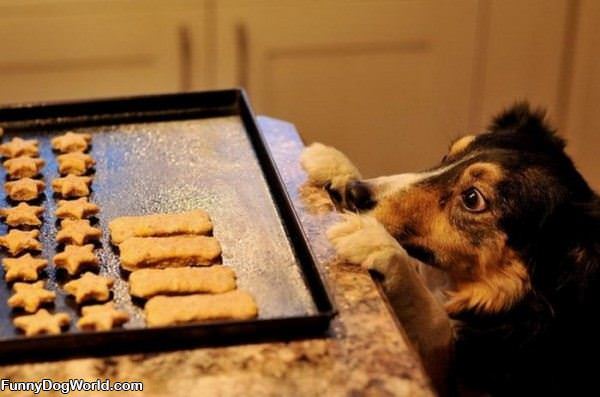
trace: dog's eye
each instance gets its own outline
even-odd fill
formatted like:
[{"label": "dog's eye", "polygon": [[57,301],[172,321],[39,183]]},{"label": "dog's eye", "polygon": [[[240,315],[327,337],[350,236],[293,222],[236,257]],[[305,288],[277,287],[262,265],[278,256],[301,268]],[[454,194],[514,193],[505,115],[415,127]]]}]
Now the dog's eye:
[{"label": "dog's eye", "polygon": [[471,212],[484,212],[487,208],[487,203],[484,197],[480,191],[473,187],[468,189],[462,193],[462,202],[465,209]]}]

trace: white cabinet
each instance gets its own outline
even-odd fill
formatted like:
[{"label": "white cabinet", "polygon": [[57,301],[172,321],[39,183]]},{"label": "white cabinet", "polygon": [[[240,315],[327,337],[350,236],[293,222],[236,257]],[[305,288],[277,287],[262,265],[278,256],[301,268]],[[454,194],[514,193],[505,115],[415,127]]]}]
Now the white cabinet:
[{"label": "white cabinet", "polygon": [[590,0],[226,0],[0,0],[0,103],[140,94],[238,86],[246,87],[257,112],[295,122],[306,142],[317,140],[332,144],[349,153],[367,176],[428,168],[442,156],[450,140],[458,135],[482,131],[495,113],[515,100],[526,99],[548,109],[552,120],[571,143],[571,152],[586,176],[600,189],[600,157],[594,154],[599,145],[600,113],[596,110],[600,95],[600,68],[595,55],[599,42],[600,1]]},{"label": "white cabinet", "polygon": [[491,116],[514,101],[526,99],[535,105],[546,108],[554,122],[561,126],[565,116],[563,100],[569,72],[566,67],[566,37],[570,34],[573,2],[566,0],[488,0],[480,2],[478,23],[476,67],[473,74],[474,98],[471,114],[470,127],[473,131],[480,131],[488,125]]},{"label": "white cabinet", "polygon": [[201,2],[172,1],[174,2],[108,0],[79,2],[67,1],[39,2],[27,1],[0,5],[0,103],[123,95],[183,90],[207,86],[204,76],[191,66],[193,61],[200,63],[204,57],[204,9]]},{"label": "white cabinet", "polygon": [[471,96],[471,75],[474,59],[477,7],[477,1],[275,1],[220,1],[217,13],[217,82],[219,86],[242,85],[248,88],[253,103],[259,112],[286,119],[296,124],[307,142],[318,140],[335,145],[353,157],[366,175],[373,175],[428,166],[441,158],[451,138],[466,130]]},{"label": "white cabinet", "polygon": [[598,28],[600,19],[600,2],[593,0],[581,1],[580,18],[576,33],[577,41],[573,50],[574,54],[571,92],[568,107],[568,115],[565,125],[569,142],[570,150],[579,168],[596,189],[600,193],[600,59],[596,53],[600,47],[600,32]]},{"label": "white cabinet", "polygon": [[[213,49],[216,62],[216,87],[238,85],[246,87],[258,112],[290,120],[296,124],[307,142],[317,140],[337,146],[352,157],[367,176],[414,170],[433,165],[442,155],[451,139],[460,135],[484,131],[493,116],[517,100],[528,99],[533,105],[544,107],[562,134],[568,136],[575,120],[567,124],[567,118],[582,118],[580,109],[577,116],[570,116],[573,106],[569,106],[573,73],[586,75],[574,77],[582,88],[573,87],[574,100],[593,88],[591,61],[595,47],[580,29],[591,30],[600,15],[582,16],[579,25],[577,15],[590,14],[586,9],[597,8],[597,2],[571,2],[563,0],[352,1],[220,0],[216,8],[216,44]],[[585,150],[598,144],[573,150],[587,177],[599,181],[600,175],[590,164],[598,161]],[[573,66],[574,37],[578,40],[577,64]],[[591,105],[578,103],[578,107],[589,109]],[[583,142],[584,132],[576,132]]]}]

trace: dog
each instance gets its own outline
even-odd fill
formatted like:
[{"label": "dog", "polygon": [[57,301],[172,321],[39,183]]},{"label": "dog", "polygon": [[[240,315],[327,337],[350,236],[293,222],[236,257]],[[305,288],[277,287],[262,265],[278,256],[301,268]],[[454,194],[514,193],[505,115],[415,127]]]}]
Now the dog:
[{"label": "dog", "polygon": [[339,257],[350,263],[358,264],[381,275],[383,287],[401,323],[422,357],[423,362],[440,394],[527,395],[555,395],[561,393],[585,392],[594,380],[595,361],[598,353],[600,286],[600,199],[585,181],[565,151],[565,142],[547,122],[544,112],[522,101],[506,109],[494,118],[486,132],[457,139],[437,166],[427,171],[362,180],[358,170],[342,153],[331,147],[317,143],[307,147],[301,156],[301,164],[308,174],[308,183],[327,191],[338,207],[344,209],[341,222],[332,226],[327,234]]}]

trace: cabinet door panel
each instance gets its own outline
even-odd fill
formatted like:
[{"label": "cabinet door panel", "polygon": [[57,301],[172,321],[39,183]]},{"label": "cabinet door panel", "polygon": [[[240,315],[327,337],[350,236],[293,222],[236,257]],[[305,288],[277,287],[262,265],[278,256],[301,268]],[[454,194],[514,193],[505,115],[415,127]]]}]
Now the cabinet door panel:
[{"label": "cabinet door panel", "polygon": [[294,122],[307,142],[318,140],[337,146],[353,157],[366,175],[392,173],[429,166],[441,158],[451,138],[465,132],[469,112],[477,5],[476,1],[349,1],[293,2],[289,1],[235,2],[218,2],[217,36],[218,84],[222,86],[241,84],[246,86],[258,111]]},{"label": "cabinet door panel", "polygon": [[205,44],[199,27],[204,25],[202,4],[186,12],[179,9],[157,7],[157,2],[147,3],[155,7],[143,7],[127,2],[107,1],[104,6],[97,2],[70,4],[57,2],[46,6],[48,12],[41,12],[35,8],[14,6],[0,18],[0,103],[35,100],[49,100],[137,94],[182,90],[205,85],[190,62],[195,61],[201,64],[203,56],[198,50]]},{"label": "cabinet door panel", "polygon": [[492,116],[516,101],[526,99],[534,105],[546,108],[556,125],[561,125],[563,118],[562,96],[564,92],[564,85],[568,80],[565,76],[564,59],[565,55],[564,48],[568,25],[569,11],[569,2],[565,0],[482,0],[479,21],[480,27],[478,39],[480,51],[477,55],[477,68],[474,72],[474,95],[479,98],[473,104],[471,129],[479,132],[488,125]]},{"label": "cabinet door panel", "polygon": [[566,132],[569,143],[568,149],[572,154],[576,163],[583,174],[596,190],[600,192],[600,61],[596,53],[600,47],[600,31],[597,26],[600,19],[600,2],[594,1],[582,1],[579,10],[580,19],[578,29],[576,34],[577,42],[574,53],[573,76],[571,91],[571,100],[568,107],[568,114],[566,126]]}]

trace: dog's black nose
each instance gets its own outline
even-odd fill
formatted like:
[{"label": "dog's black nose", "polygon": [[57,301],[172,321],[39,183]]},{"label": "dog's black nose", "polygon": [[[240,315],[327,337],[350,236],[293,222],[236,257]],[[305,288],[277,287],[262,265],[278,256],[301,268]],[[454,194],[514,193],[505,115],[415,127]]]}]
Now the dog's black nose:
[{"label": "dog's black nose", "polygon": [[367,184],[363,182],[359,181],[353,181],[347,185],[345,195],[346,202],[348,206],[352,209],[361,210],[367,210],[372,208],[376,203],[373,198],[371,190]]}]

